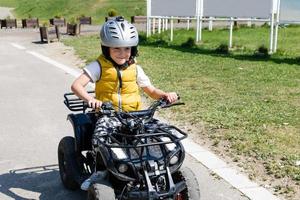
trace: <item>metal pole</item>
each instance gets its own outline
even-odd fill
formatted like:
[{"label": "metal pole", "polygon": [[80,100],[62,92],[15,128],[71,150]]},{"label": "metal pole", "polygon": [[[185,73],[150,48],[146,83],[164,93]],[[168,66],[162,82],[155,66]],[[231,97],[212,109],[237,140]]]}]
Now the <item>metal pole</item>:
[{"label": "metal pole", "polygon": [[146,31],[146,35],[148,38],[151,34],[151,30],[150,32],[151,28],[151,22],[150,18],[151,14],[151,0],[147,0],[147,18]]},{"label": "metal pole", "polygon": [[171,26],[170,24],[171,28],[170,26],[171,32],[170,37],[170,41],[173,41],[173,16],[171,16]]},{"label": "metal pole", "polygon": [[281,4],[280,0],[277,0],[277,5],[276,20],[275,31],[274,46],[274,52],[275,54],[277,50],[278,36],[278,32],[280,17],[280,2]]},{"label": "metal pole", "polygon": [[269,53],[272,54],[273,52],[273,43],[274,29],[274,12],[272,9],[271,17],[270,21],[271,20],[270,24],[271,28],[270,33],[270,48]]},{"label": "metal pole", "polygon": [[196,3],[196,42],[199,42],[199,29],[200,15],[200,10],[199,12],[200,8],[200,3],[199,1],[201,0],[197,0]]},{"label": "metal pole", "polygon": [[199,39],[201,42],[202,38],[202,28],[203,20],[202,22],[203,16],[203,0],[200,0],[200,13],[199,11],[200,15],[200,22],[199,29],[200,27],[199,33],[200,31],[199,35]]},{"label": "metal pole", "polygon": [[229,38],[230,36],[229,41],[229,48],[232,48],[232,42],[233,30],[234,22],[232,16],[230,19],[230,34]]}]

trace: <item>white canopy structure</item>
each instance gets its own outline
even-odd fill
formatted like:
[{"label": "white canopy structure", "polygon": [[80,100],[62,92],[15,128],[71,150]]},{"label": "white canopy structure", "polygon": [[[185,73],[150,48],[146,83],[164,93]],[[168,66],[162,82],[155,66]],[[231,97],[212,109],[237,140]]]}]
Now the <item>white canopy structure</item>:
[{"label": "white canopy structure", "polygon": [[[151,35],[151,19],[154,25],[154,19],[162,20],[160,19],[171,19],[171,40],[173,40],[173,19],[180,18],[184,18],[196,19],[196,40],[197,42],[202,40],[202,25],[203,21],[207,21],[209,17],[214,17],[214,20],[225,20],[230,22],[230,31],[229,48],[232,44],[233,21],[260,21],[269,22],[271,26],[270,31],[270,54],[276,51],[278,27],[279,23],[280,0],[183,0],[147,0],[147,35]],[[285,0],[288,1],[299,1],[297,0]]]},{"label": "white canopy structure", "polygon": [[300,24],[300,1],[298,0],[281,0],[280,9],[280,23],[293,23]]}]

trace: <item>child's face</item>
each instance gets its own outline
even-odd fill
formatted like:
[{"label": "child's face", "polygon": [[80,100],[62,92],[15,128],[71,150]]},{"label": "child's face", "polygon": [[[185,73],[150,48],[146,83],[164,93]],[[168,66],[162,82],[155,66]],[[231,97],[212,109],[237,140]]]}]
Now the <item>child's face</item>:
[{"label": "child's face", "polygon": [[131,47],[115,47],[117,48],[110,47],[109,50],[111,58],[119,65],[121,65],[125,63],[125,62],[129,60],[131,53]]}]

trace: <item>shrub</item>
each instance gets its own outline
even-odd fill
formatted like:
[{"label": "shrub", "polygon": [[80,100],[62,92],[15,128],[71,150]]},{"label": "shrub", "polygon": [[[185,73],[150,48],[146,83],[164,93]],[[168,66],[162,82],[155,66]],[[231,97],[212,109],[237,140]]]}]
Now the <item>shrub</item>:
[{"label": "shrub", "polygon": [[263,45],[261,45],[261,47],[260,45],[256,51],[255,50],[254,56],[257,57],[264,58],[268,58],[270,56],[268,52],[268,48]]},{"label": "shrub", "polygon": [[266,22],[260,27],[266,27],[266,28],[270,27],[269,23],[267,22]]},{"label": "shrub", "polygon": [[54,18],[61,19],[63,18],[62,14],[58,13],[60,14],[56,14],[54,17]]},{"label": "shrub", "polygon": [[117,11],[114,9],[109,9],[108,14],[109,17],[114,17],[118,15]]},{"label": "shrub", "polygon": [[72,24],[73,25],[77,23],[77,21],[75,17],[71,17],[73,18],[70,18],[69,24]]},{"label": "shrub", "polygon": [[143,8],[136,6],[134,9],[135,16],[136,15],[138,16],[145,15],[144,10],[143,12]]},{"label": "shrub", "polygon": [[289,54],[283,49],[277,49],[276,53],[273,54],[275,55],[282,56],[286,56]]},{"label": "shrub", "polygon": [[140,34],[139,37],[139,42],[140,44],[156,46],[167,46],[168,44],[168,42],[164,40],[162,36],[160,35],[153,35],[150,37],[146,37],[146,35],[142,34]]},{"label": "shrub", "polygon": [[216,53],[225,54],[229,54],[229,48],[227,44],[220,44],[215,50]]},{"label": "shrub", "polygon": [[264,54],[268,54],[268,48],[263,45],[258,48],[258,52]]},{"label": "shrub", "polygon": [[139,35],[139,43],[142,44],[146,44],[147,40],[147,36],[145,34],[141,33]]},{"label": "shrub", "polygon": [[187,48],[191,48],[196,47],[196,43],[194,38],[190,37],[189,37],[186,42],[182,43],[181,46],[182,47]]},{"label": "shrub", "polygon": [[42,24],[42,27],[49,27],[49,22],[48,21],[44,21]]}]

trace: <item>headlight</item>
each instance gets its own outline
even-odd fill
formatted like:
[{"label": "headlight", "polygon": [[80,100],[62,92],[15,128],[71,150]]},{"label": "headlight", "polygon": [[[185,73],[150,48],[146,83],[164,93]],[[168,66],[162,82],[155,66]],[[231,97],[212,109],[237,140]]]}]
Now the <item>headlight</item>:
[{"label": "headlight", "polygon": [[178,156],[179,155],[174,155],[170,160],[170,164],[173,165],[177,163],[179,159]]},{"label": "headlight", "polygon": [[118,167],[118,171],[121,173],[125,173],[128,169],[128,166],[125,164],[120,164]]}]

